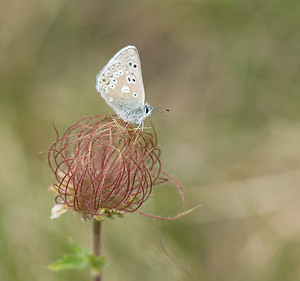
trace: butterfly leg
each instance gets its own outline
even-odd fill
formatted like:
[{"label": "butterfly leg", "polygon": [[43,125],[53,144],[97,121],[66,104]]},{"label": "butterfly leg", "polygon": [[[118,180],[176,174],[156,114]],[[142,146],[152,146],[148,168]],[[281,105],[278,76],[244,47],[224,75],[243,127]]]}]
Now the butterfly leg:
[{"label": "butterfly leg", "polygon": [[139,119],[139,123],[134,132],[134,133],[138,130],[141,125],[142,127],[142,131],[143,129],[143,121],[140,121]]}]

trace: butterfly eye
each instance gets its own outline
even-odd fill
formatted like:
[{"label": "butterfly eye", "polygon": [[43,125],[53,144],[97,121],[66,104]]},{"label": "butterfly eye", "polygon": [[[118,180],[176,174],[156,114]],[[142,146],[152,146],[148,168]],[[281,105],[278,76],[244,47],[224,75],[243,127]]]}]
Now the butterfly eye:
[{"label": "butterfly eye", "polygon": [[145,110],[146,115],[149,111],[149,109],[146,105]]}]

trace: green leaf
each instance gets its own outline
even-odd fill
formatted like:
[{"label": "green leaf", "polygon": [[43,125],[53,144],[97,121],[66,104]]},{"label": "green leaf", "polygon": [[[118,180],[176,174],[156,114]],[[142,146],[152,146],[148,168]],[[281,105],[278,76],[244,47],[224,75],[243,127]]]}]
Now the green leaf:
[{"label": "green leaf", "polygon": [[71,255],[66,255],[61,259],[55,262],[47,267],[51,270],[57,271],[71,269],[81,269],[87,267],[91,267],[93,275],[94,274],[95,275],[99,274],[101,270],[105,263],[105,258],[102,256],[96,256],[92,255],[90,251],[84,247],[78,244],[73,240],[69,237],[69,241],[71,245],[73,253],[75,254]]},{"label": "green leaf", "polygon": [[104,256],[100,256],[88,255],[86,257],[90,266],[91,266],[93,274],[95,275],[99,274],[104,265],[105,265],[106,261]]},{"label": "green leaf", "polygon": [[59,260],[55,262],[48,266],[49,269],[56,271],[64,270],[69,269],[81,269],[87,266],[89,263],[86,257],[87,256],[76,256],[66,255],[66,256]]},{"label": "green leaf", "polygon": [[69,237],[69,241],[71,244],[72,249],[73,253],[77,256],[88,255],[90,254],[90,251],[86,248],[78,244],[73,240],[70,238]]}]

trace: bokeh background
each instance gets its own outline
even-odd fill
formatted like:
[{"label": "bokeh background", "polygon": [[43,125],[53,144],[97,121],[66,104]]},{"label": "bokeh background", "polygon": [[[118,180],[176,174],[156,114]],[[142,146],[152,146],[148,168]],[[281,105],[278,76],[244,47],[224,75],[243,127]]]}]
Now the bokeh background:
[{"label": "bokeh background", "polygon": [[[156,113],[151,117],[158,134],[164,170],[172,174],[184,185],[190,207],[201,204],[201,209],[175,221],[164,222],[131,214],[122,219],[106,220],[103,229],[103,252],[108,261],[104,274],[104,280],[186,280],[193,281],[300,280],[300,79],[300,2],[296,0],[249,0],[167,0],[163,1],[115,0],[54,0],[50,1],[34,0],[22,1],[2,0],[0,4],[1,32],[0,69],[1,73],[0,140],[0,280],[8,281],[45,280],[89,280],[89,271],[51,273],[46,266],[69,251],[68,236],[89,248],[91,224],[81,222],[69,214],[56,220],[49,220],[50,210],[54,203],[54,198],[46,188],[55,181],[46,162],[46,153],[39,153],[51,145],[55,138],[53,122],[60,133],[83,116],[105,115],[112,113],[95,89],[95,75],[119,49],[129,44],[137,46],[141,57],[147,102],[173,111],[166,116]],[[165,185],[157,188],[142,210],[156,215],[171,216],[183,210],[175,188]]]}]

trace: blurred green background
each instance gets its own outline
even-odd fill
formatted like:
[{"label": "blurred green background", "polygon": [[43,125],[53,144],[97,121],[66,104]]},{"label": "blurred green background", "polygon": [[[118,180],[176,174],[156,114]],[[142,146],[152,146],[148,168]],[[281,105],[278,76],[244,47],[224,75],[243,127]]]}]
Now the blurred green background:
[{"label": "blurred green background", "polygon": [[[91,224],[81,222],[69,214],[55,220],[48,219],[55,199],[45,188],[55,182],[46,161],[46,153],[38,153],[50,146],[55,138],[52,122],[60,133],[80,118],[97,114],[106,115],[112,112],[95,89],[95,75],[118,50],[129,44],[137,46],[141,57],[147,102],[173,110],[166,116],[156,113],[151,118],[157,130],[162,156],[163,169],[176,177],[185,187],[190,207],[203,204],[199,210],[175,221],[163,222],[133,214],[104,223],[103,250],[108,262],[104,272],[104,280],[203,280],[207,281],[232,280],[300,280],[300,94],[300,28],[300,2],[296,0],[237,1],[231,0],[102,1],[98,0],[79,1],[55,0],[50,1],[32,0],[25,1],[3,0],[0,4],[1,26],[1,51],[0,60],[1,82],[0,125],[0,280],[10,281],[43,280],[89,280],[89,271],[52,273],[45,267],[69,250],[67,240],[68,236],[89,248]],[[156,215],[171,216],[183,210],[175,188],[165,185],[155,188],[152,196],[142,210]]]}]

